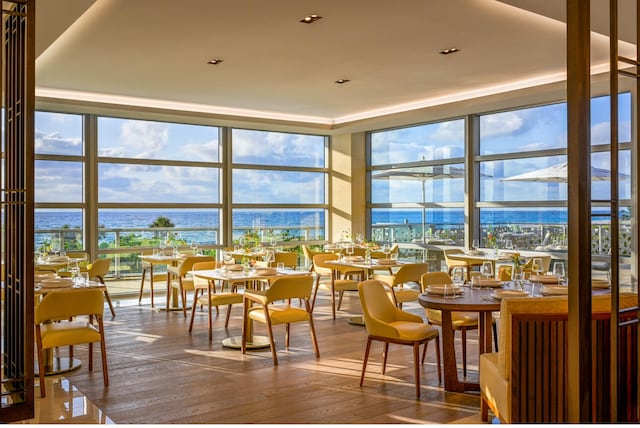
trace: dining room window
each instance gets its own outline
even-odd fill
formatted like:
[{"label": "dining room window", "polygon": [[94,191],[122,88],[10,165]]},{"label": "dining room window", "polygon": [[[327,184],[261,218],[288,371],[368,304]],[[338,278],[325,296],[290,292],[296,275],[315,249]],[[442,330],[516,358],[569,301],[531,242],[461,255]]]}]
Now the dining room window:
[{"label": "dining room window", "polygon": [[465,118],[425,124],[402,128],[376,131],[369,134],[368,142],[370,159],[370,202],[371,224],[370,239],[381,242],[427,243],[434,242],[463,245],[464,239],[464,215],[463,210],[465,194]]},{"label": "dining room window", "polygon": [[236,241],[243,235],[262,241],[270,240],[273,236],[280,243],[286,242],[324,240],[326,235],[328,180],[328,156],[329,140],[327,136],[240,129],[231,129],[231,140],[232,177],[230,185],[232,198],[232,239]]},{"label": "dining room window", "polygon": [[35,157],[34,168],[34,247],[36,251],[47,252],[85,250],[85,237],[84,216],[86,212],[85,197],[85,158],[84,119],[83,115],[42,111],[37,111],[35,115],[34,146]]}]

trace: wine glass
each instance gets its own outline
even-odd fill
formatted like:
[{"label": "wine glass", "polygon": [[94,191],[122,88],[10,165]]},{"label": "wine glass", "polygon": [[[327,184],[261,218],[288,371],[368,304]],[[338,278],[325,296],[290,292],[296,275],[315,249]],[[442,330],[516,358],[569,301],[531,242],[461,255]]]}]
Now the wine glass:
[{"label": "wine glass", "polygon": [[479,248],[479,240],[477,239],[473,239],[472,242],[471,248],[474,252],[475,251]]},{"label": "wine glass", "polygon": [[565,273],[565,267],[563,262],[554,262],[553,269],[553,273],[558,279],[558,283],[560,284],[564,281]]},{"label": "wine glass", "polygon": [[464,280],[465,282],[464,275],[464,270],[459,268],[455,268],[453,272],[453,276],[452,279],[454,284],[459,287],[460,286],[464,285]]},{"label": "wine glass", "polygon": [[275,259],[275,255],[273,250],[266,250],[265,255],[263,260],[268,263],[268,266],[271,266],[271,264]]},{"label": "wine glass", "polygon": [[350,256],[352,256],[354,253],[354,249],[353,245],[349,244],[348,244],[346,248],[346,253]]},{"label": "wine glass", "polygon": [[542,273],[543,269],[542,259],[538,257],[534,257],[532,261],[532,265],[531,269],[534,274],[539,275]]},{"label": "wine glass", "polygon": [[196,241],[194,240],[192,240],[191,243],[191,248],[193,252],[194,256],[196,254],[198,246],[197,245]]},{"label": "wine glass", "polygon": [[77,283],[79,276],[80,270],[79,265],[77,260],[72,260],[68,262],[67,269],[71,274],[73,281]]},{"label": "wine glass", "polygon": [[482,268],[481,266],[481,271],[482,275],[486,278],[492,278],[493,276],[493,265],[491,261],[483,261]]},{"label": "wine glass", "polygon": [[510,251],[513,250],[513,243],[511,239],[506,239],[505,242],[505,249]]},{"label": "wine glass", "polygon": [[270,243],[271,247],[272,247],[276,248],[275,247],[277,243],[276,238],[272,236],[270,239]]},{"label": "wine glass", "polygon": [[390,246],[388,244],[384,244],[382,248],[383,253],[385,254],[385,258],[388,259],[389,259],[390,250]]}]

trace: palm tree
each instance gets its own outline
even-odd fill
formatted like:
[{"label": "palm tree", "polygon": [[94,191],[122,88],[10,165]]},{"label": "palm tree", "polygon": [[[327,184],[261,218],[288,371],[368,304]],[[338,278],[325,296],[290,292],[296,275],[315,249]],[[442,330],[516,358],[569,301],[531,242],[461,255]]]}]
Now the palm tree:
[{"label": "palm tree", "polygon": [[[151,228],[160,228],[175,227],[175,224],[167,217],[163,216],[159,216],[148,226]],[[162,232],[155,232],[153,237],[157,239],[161,237],[160,233]]]}]

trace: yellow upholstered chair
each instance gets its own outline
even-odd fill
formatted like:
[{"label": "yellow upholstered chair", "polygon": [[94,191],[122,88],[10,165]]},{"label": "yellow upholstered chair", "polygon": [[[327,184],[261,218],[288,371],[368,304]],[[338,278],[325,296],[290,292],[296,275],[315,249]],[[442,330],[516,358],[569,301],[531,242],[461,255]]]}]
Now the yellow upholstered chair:
[{"label": "yellow upholstered chair", "polygon": [[332,253],[322,253],[313,256],[313,260],[314,270],[316,274],[316,282],[312,302],[312,309],[314,309],[318,290],[320,288],[328,289],[331,296],[332,311],[333,319],[336,320],[336,313],[335,292],[339,292],[339,301],[337,307],[339,311],[344,291],[352,291],[357,292],[358,281],[344,278],[348,274],[353,272],[353,268],[347,267],[339,267],[326,263],[329,261],[338,260],[339,256]]},{"label": "yellow upholstered chair", "polygon": [[[535,257],[530,257],[526,263],[522,267],[526,280],[530,277],[533,272],[532,270],[533,258]],[[542,262],[543,274],[549,271],[550,264],[551,260],[551,256],[535,256],[541,259]]]},{"label": "yellow upholstered chair", "polygon": [[[447,265],[449,275],[452,275],[455,269],[462,269],[465,271],[467,280],[470,280],[471,274],[471,270],[473,266],[481,266],[483,262],[479,262],[475,264],[471,264],[466,260],[462,260],[456,259],[454,255],[464,255],[464,250],[457,248],[443,250],[445,261]],[[454,257],[450,257],[452,254]]]},{"label": "yellow upholstered chair", "polygon": [[389,343],[413,346],[416,397],[420,397],[420,383],[419,346],[424,343],[426,352],[427,343],[435,339],[438,379],[441,383],[441,368],[439,338],[439,332],[437,328],[424,323],[421,317],[398,309],[389,298],[385,284],[376,280],[368,280],[360,283],[358,287],[363,313],[364,321],[368,335],[360,383],[362,387],[372,340],[384,341],[384,348],[382,370],[382,374],[385,375]]},{"label": "yellow upholstered chair", "polygon": [[313,256],[317,254],[322,254],[329,253],[321,250],[312,250],[309,246],[305,245],[302,245],[303,254],[305,258],[306,263],[304,263],[309,265],[309,271],[312,272],[314,267],[313,262]]},{"label": "yellow upholstered chair", "polygon": [[417,301],[421,290],[409,287],[409,283],[415,283],[419,288],[422,275],[427,272],[428,266],[426,263],[411,263],[402,265],[393,275],[383,274],[379,274],[371,275],[371,279],[379,280],[385,283],[390,287],[393,300],[396,305],[401,309],[403,303]]},{"label": "yellow upholstered chair", "polygon": [[[504,299],[501,304],[500,317],[499,352],[481,354],[479,362],[479,380],[481,395],[481,419],[487,421],[489,407],[503,423],[568,423],[567,398],[568,383],[567,371],[568,297],[550,297],[516,298]],[[594,295],[592,301],[593,385],[593,408],[595,421],[611,421],[608,407],[596,405],[597,401],[608,402],[610,389],[609,378],[598,373],[610,373],[610,328],[611,294]],[[637,325],[627,323],[620,326],[619,346],[624,346],[629,353],[619,355],[618,367],[637,373]],[[638,296],[632,293],[619,293],[620,309],[633,308],[637,304]],[[626,381],[618,391],[618,406],[622,406],[623,398],[629,398],[629,389]],[[626,311],[623,321],[637,318],[637,311]],[[637,397],[632,397],[633,407],[637,406]],[[604,410],[605,414],[598,416]]]},{"label": "yellow upholstered chair", "polygon": [[[467,331],[477,329],[479,324],[478,313],[474,312],[452,312],[451,315],[454,332],[457,330],[461,332],[463,368],[463,375],[466,376],[467,362]],[[421,280],[421,289],[426,292],[428,285],[441,285],[453,283],[448,273],[444,272],[429,272],[422,275]],[[439,310],[425,308],[425,311],[429,325],[430,324],[441,326],[442,324],[441,311]]]},{"label": "yellow upholstered chair", "polygon": [[[320,357],[315,330],[313,322],[310,298],[313,285],[313,277],[309,275],[304,276],[296,276],[280,277],[274,280],[267,290],[245,290],[244,294],[242,340],[242,353],[246,354],[246,346],[249,327],[248,323],[252,321],[261,322],[267,326],[274,365],[278,365],[278,362],[272,328],[273,325],[285,324],[286,328],[285,339],[285,348],[289,349],[290,329],[290,323],[309,322],[312,341],[316,358]],[[293,306],[289,302],[279,305],[273,303],[281,300],[288,302],[295,298],[303,300],[304,307]],[[252,306],[253,302],[260,306]]]},{"label": "yellow upholstered chair", "polygon": [[[193,277],[194,293],[194,300],[189,328],[189,333],[192,332],[196,308],[198,305],[207,306],[208,314],[209,342],[212,340],[212,317],[211,308],[216,306],[216,311],[219,306],[228,306],[227,313],[225,320],[225,328],[228,328],[232,305],[243,303],[243,295],[237,292],[237,284],[232,284],[228,292],[223,291],[225,285],[221,285],[221,289],[218,293],[214,283],[210,284],[209,280],[195,276]],[[209,261],[205,262],[193,263],[193,271],[215,269],[219,264],[215,261]]]},{"label": "yellow upholstered chair", "polygon": [[104,258],[102,259],[97,259],[87,266],[87,270],[90,279],[97,279],[101,284],[105,286],[103,292],[109,306],[112,317],[116,316],[114,308],[108,291],[105,283],[104,278],[107,274],[109,270],[111,263],[111,258]]},{"label": "yellow upholstered chair", "polygon": [[[139,296],[139,303],[142,301],[144,285],[147,278],[150,284],[150,289],[151,307],[154,308],[154,283],[159,282],[166,283],[167,279],[167,272],[154,272],[151,275],[152,267],[152,263],[147,261],[142,260],[141,265],[142,271],[141,276],[141,280]],[[141,256],[148,256],[153,255],[153,250],[146,250],[141,253]]]},{"label": "yellow upholstered chair", "polygon": [[296,270],[298,263],[298,255],[296,252],[286,251],[276,251],[275,253],[273,262],[269,262],[269,267],[277,267],[278,263],[284,263],[284,267]]},{"label": "yellow upholstered chair", "polygon": [[187,275],[189,271],[193,270],[193,265],[198,262],[215,261],[214,257],[208,256],[190,256],[192,257],[187,257],[177,266],[169,266],[167,270],[168,277],[167,280],[167,310],[170,306],[171,290],[173,288],[177,289],[181,299],[182,309],[184,317],[187,317],[186,311],[187,291],[194,290],[193,278]]},{"label": "yellow upholstered chair", "polygon": [[[89,370],[93,370],[93,343],[100,342],[104,385],[109,385],[106,349],[103,321],[104,302],[102,292],[97,289],[86,288],[69,291],[56,291],[46,294],[36,307],[34,320],[39,372],[41,397],[45,397],[46,393],[44,377],[45,377],[45,361],[44,350],[62,346],[70,346],[88,343]],[[81,316],[89,316],[88,321],[75,318]]]},{"label": "yellow upholstered chair", "polygon": [[513,267],[514,266],[508,265],[503,265],[498,267],[497,278],[500,281],[509,281],[512,279]]}]

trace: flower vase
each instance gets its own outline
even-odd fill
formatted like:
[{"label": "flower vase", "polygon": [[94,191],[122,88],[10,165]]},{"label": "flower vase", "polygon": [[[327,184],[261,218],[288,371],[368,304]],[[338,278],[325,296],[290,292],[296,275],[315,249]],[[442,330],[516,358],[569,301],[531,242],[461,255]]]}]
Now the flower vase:
[{"label": "flower vase", "polygon": [[516,267],[513,276],[514,288],[520,290],[524,290],[524,273],[522,268],[520,267]]},{"label": "flower vase", "polygon": [[370,248],[366,248],[365,253],[365,263],[371,263],[371,250]]}]

